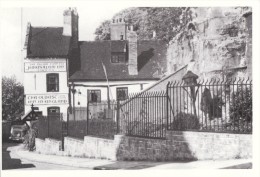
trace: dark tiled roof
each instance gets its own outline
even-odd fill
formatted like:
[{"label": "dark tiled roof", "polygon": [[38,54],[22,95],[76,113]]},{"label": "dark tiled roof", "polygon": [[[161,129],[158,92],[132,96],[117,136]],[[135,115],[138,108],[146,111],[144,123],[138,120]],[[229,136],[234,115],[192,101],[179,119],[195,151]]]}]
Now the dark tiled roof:
[{"label": "dark tiled roof", "polygon": [[[103,62],[106,68],[109,80],[156,80],[160,79],[162,75],[166,70],[166,49],[167,47],[165,42],[158,40],[145,40],[141,41],[138,41],[137,54],[138,52],[138,75],[129,75],[127,63],[121,64],[115,63],[111,63],[111,52],[113,52],[111,46],[118,46],[123,45],[128,43],[125,41],[100,41],[84,42],[80,42],[80,50],[81,70],[76,72],[70,77],[70,81],[102,81],[106,80],[102,65],[101,63]],[[119,46],[115,48],[120,48]]]},{"label": "dark tiled roof", "polygon": [[41,58],[48,57],[65,57],[68,55],[69,51],[70,41],[70,37],[62,35],[63,31],[63,27],[31,27],[28,44],[27,53],[27,57],[29,58],[33,58],[37,57]]},{"label": "dark tiled roof", "polygon": [[111,52],[125,52],[126,48],[126,46],[127,42],[125,41],[111,41]]}]

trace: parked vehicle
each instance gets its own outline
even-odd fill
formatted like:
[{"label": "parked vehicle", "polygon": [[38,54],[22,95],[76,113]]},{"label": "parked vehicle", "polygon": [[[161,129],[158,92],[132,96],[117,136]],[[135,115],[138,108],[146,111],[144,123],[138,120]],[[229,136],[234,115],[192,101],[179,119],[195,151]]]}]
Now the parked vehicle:
[{"label": "parked vehicle", "polygon": [[11,128],[11,136],[8,138],[15,141],[23,141],[27,131],[28,131],[28,128],[26,124],[21,124],[23,125],[12,125]]},{"label": "parked vehicle", "polygon": [[2,120],[2,140],[4,141],[8,141],[9,138],[11,134],[10,135],[11,127],[11,121],[6,120]]}]

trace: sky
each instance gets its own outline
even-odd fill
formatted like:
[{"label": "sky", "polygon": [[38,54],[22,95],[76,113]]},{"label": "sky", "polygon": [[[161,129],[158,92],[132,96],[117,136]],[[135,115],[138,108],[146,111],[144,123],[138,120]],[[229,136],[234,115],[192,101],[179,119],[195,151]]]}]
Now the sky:
[{"label": "sky", "polygon": [[[23,66],[22,51],[24,44],[27,23],[30,22],[32,26],[63,26],[63,11],[68,7],[48,8],[29,8],[22,7],[24,8],[1,8],[0,21],[1,19],[0,28],[1,50],[0,57],[1,55],[1,64],[2,76],[10,76],[15,75],[18,81],[23,83]],[[96,28],[100,25],[102,21],[112,18],[114,14],[128,7],[123,4],[115,6],[106,6],[105,4],[102,6],[93,6],[93,5],[81,7],[76,7],[79,15],[79,40],[94,40],[94,33]]]}]

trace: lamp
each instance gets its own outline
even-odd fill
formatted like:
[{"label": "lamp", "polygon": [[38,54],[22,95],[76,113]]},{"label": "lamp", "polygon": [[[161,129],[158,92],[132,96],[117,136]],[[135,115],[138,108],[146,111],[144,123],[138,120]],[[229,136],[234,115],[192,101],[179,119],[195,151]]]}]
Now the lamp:
[{"label": "lamp", "polygon": [[183,77],[182,79],[186,85],[190,86],[194,86],[198,84],[197,83],[198,75],[194,74],[192,71],[188,71]]}]

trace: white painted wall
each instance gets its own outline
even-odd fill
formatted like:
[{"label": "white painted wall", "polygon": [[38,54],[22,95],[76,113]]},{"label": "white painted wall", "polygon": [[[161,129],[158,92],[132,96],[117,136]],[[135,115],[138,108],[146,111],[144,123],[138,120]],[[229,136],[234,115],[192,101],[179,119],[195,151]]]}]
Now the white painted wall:
[{"label": "white painted wall", "polygon": [[[94,90],[98,89],[101,90],[101,99],[102,101],[106,101],[107,99],[107,87],[100,87],[103,86],[107,86],[107,82],[103,81],[105,82],[77,82],[73,84],[80,84],[88,86],[89,87],[79,86],[75,86],[76,91],[75,96],[75,107],[86,107],[87,105],[87,94],[88,90]],[[116,100],[116,92],[117,88],[122,87],[127,87],[128,89],[128,94],[141,92],[141,84],[143,84],[143,90],[149,87],[157,81],[109,81],[111,93],[110,91],[110,99],[112,100]],[[73,97],[71,97],[71,103],[73,103]],[[79,92],[80,90],[81,94],[79,94]],[[77,103],[79,102],[80,104]]]},{"label": "white painted wall", "polygon": [[[44,96],[53,94],[60,95],[66,95],[67,103],[58,105],[56,104],[46,104],[44,105],[35,103],[34,105],[35,107],[39,107],[39,111],[43,111],[43,115],[47,115],[47,108],[50,107],[55,106],[59,106],[60,108],[60,112],[64,114],[63,119],[66,120],[67,114],[67,109],[69,105],[68,103],[68,99],[67,72],[67,67],[66,60],[65,58],[57,59],[27,59],[27,57],[24,61],[24,87],[25,99],[31,94],[36,95],[42,95]],[[61,69],[62,71],[58,70],[52,71],[36,71],[28,72],[25,67],[26,63],[41,63],[43,62],[50,63],[57,62],[61,63],[64,65],[65,63],[65,68]],[[59,75],[59,92],[47,92],[46,78],[46,74],[48,74],[49,73],[58,73]],[[26,103],[26,99],[25,102],[25,113],[31,110],[31,105],[27,104]]]}]

